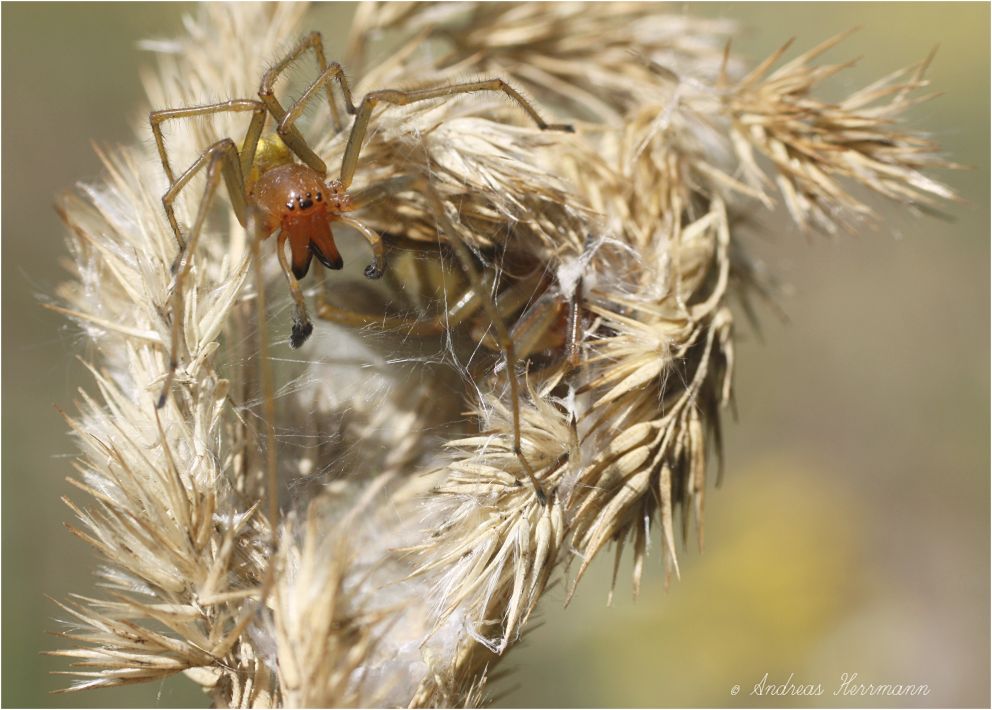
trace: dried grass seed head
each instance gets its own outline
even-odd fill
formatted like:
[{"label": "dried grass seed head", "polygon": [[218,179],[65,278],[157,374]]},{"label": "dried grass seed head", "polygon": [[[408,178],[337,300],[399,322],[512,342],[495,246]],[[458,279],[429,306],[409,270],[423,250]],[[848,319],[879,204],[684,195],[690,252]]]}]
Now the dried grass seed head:
[{"label": "dried grass seed head", "polygon": [[[438,214],[414,185],[428,179],[450,221],[486,267],[518,260],[540,265],[565,300],[581,297],[580,368],[525,365],[520,443],[552,497],[545,507],[518,480],[505,372],[470,373],[471,386],[445,404],[474,415],[452,428],[433,373],[418,382],[390,361],[392,343],[323,323],[306,360],[279,369],[279,464],[286,489],[277,556],[268,555],[272,527],[263,510],[263,452],[246,242],[236,221],[211,227],[194,258],[183,318],[186,352],[177,398],[159,413],[149,403],[167,367],[169,269],[176,248],[159,203],[165,183],[143,130],[138,146],[107,155],[108,178],[62,204],[73,238],[74,275],[59,296],[96,345],[97,396],[85,394],[70,424],[80,440],[79,486],[92,502],[75,508],[82,537],[103,556],[110,601],[84,598],[63,607],[76,620],[68,655],[80,661],[78,688],[138,682],[185,671],[223,704],[476,704],[481,698],[488,668],[515,645],[548,584],[563,575],[574,548],[582,555],[575,581],[610,540],[633,548],[636,589],[656,524],[666,573],[677,576],[676,528],[702,530],[709,448],[719,443],[720,410],[732,394],[733,321],[726,301],[739,276],[738,216],[773,206],[773,182],[798,223],[830,228],[867,214],[846,186],[857,183],[910,205],[952,196],[921,170],[943,165],[930,143],[891,123],[925,82],[921,70],[884,80],[835,105],[816,101],[811,92],[836,67],[815,67],[820,47],[773,71],[777,57],[747,74],[723,52],[730,24],[662,14],[650,4],[394,5],[359,10],[350,44],[357,95],[416,76],[431,84],[498,74],[559,114],[584,119],[577,136],[550,136],[531,127],[506,103],[475,97],[378,111],[356,174],[360,184],[407,184],[362,213],[375,228],[419,242],[438,243]],[[302,6],[203,5],[180,40],[156,44],[161,66],[147,78],[151,106],[183,105],[252,94],[266,65],[299,35]],[[169,137],[191,157],[219,135],[240,135],[228,118],[217,117]],[[347,135],[325,133],[314,149],[329,166],[340,165]],[[401,36],[395,52],[373,62],[365,39],[392,30]],[[417,51],[429,38],[446,51],[432,54]],[[196,204],[185,203],[179,217],[188,224]],[[269,572],[273,593],[259,605]],[[269,264],[265,281],[280,278]]]}]

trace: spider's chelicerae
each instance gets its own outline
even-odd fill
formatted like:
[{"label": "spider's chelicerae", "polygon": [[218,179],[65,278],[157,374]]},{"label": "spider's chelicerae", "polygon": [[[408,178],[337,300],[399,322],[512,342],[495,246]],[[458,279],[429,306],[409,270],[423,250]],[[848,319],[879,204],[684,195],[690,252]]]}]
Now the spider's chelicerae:
[{"label": "spider's chelicerae", "polygon": [[[278,233],[277,254],[296,306],[289,345],[298,349],[313,331],[299,282],[308,272],[313,257],[330,270],[344,266],[333,237],[331,222],[339,221],[357,230],[369,242],[374,258],[364,273],[370,280],[381,277],[386,266],[381,235],[347,214],[382,196],[389,187],[378,185],[350,194],[350,188],[373,109],[379,104],[402,105],[479,91],[502,92],[519,105],[542,130],[573,131],[571,125],[546,123],[526,99],[500,78],[405,91],[392,89],[371,91],[356,106],[341,65],[326,60],[320,33],[314,32],[303,38],[285,57],[273,65],[262,77],[258,99],[236,99],[214,104],[154,111],[149,118],[159,155],[170,186],[161,200],[179,247],[172,296],[172,318],[169,368],[157,406],[163,407],[173,384],[178,363],[184,282],[190,272],[192,257],[222,177],[236,215],[253,239],[263,239]],[[446,321],[467,316],[471,310],[482,308],[493,325],[498,346],[506,360],[512,400],[515,452],[542,502],[546,497],[520,447],[519,385],[515,369],[518,350],[501,314],[478,272],[471,253],[459,237],[428,182],[420,182],[426,197],[468,278],[473,309],[464,309],[462,314],[445,313]],[[164,122],[225,112],[251,112],[251,119],[240,150],[229,136],[210,144],[184,173],[176,176],[169,160],[161,127]],[[327,180],[327,166],[309,146],[295,125],[309,102],[325,92],[336,131],[343,130],[342,117],[333,96],[334,81],[339,85],[347,113],[354,116],[338,179]],[[273,94],[275,80],[307,51],[313,51],[321,72],[287,111]],[[199,171],[205,171],[206,185],[191,228],[184,234],[177,221],[173,202]],[[536,344],[541,338],[540,329],[524,322],[521,327]],[[328,308],[327,318],[349,323],[348,314]],[[262,135],[269,115],[276,122],[275,135]],[[291,249],[289,261],[285,252],[286,241]]]}]

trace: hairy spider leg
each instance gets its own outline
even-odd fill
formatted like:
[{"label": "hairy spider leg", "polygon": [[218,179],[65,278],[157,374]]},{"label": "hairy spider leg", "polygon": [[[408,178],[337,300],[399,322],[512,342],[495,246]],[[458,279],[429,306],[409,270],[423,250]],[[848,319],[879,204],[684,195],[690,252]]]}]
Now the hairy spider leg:
[{"label": "hairy spider leg", "polygon": [[338,108],[335,102],[330,81],[336,77],[342,88],[348,112],[354,114],[355,108],[352,102],[350,90],[341,65],[336,62],[328,63],[324,51],[321,34],[317,32],[311,32],[300,40],[290,52],[265,72],[259,90],[259,96],[279,125],[277,131],[286,144],[298,155],[303,162],[322,175],[326,175],[326,165],[309,147],[300,133],[292,124],[292,120],[284,125],[285,110],[274,94],[273,86],[277,78],[308,49],[312,49],[316,58],[321,75],[310,87],[305,95],[309,98],[324,84],[326,91],[326,95],[336,131],[340,132],[344,128]]},{"label": "hairy spider leg", "polygon": [[378,279],[383,275],[385,267],[385,253],[381,236],[363,223],[347,215],[339,214],[334,219],[350,226],[361,234],[369,244],[373,252],[373,262],[366,267],[363,273],[368,279]]},{"label": "hairy spider leg", "polygon": [[406,91],[390,89],[373,91],[365,96],[357,110],[357,115],[349,137],[342,163],[340,181],[345,190],[351,185],[372,111],[379,102],[400,106],[447,96],[484,91],[501,92],[505,94],[522,108],[541,130],[554,130],[574,133],[574,128],[569,124],[547,124],[532,105],[517,90],[501,79],[496,79],[455,84],[432,88]]},{"label": "hairy spider leg", "polygon": [[189,241],[179,254],[172,294],[172,315],[169,369],[156,407],[161,409],[166,402],[178,365],[178,351],[184,311],[184,282],[191,268],[193,255],[210,207],[216,194],[220,178],[224,177],[232,197],[232,204],[241,224],[247,224],[247,208],[244,197],[243,180],[240,170],[238,151],[231,139],[225,138],[211,145],[184,174],[175,181],[162,199],[173,223],[172,204],[180,192],[200,170],[206,168],[206,183],[194,223],[190,231]]},{"label": "hairy spider leg", "polygon": [[[263,97],[263,100],[271,100],[270,110],[278,122],[276,130],[282,138],[306,164],[321,174],[326,175],[327,171],[326,164],[308,145],[294,125],[300,117],[311,99],[321,88],[326,86],[327,95],[332,95],[332,81],[336,80],[340,85],[348,114],[354,115],[357,110],[353,102],[352,94],[342,66],[336,62],[331,62],[292,105],[286,112],[274,97]],[[335,118],[335,127],[339,133],[342,129],[340,122]]]},{"label": "hairy spider leg", "polygon": [[[241,186],[239,190],[232,191],[231,178],[227,178],[232,201],[240,201],[240,208],[235,204],[235,211],[242,226],[246,226],[244,205],[245,201],[244,179],[251,167],[264,125],[266,114],[265,106],[260,101],[249,99],[237,99],[219,103],[194,107],[161,110],[152,112],[149,119],[162,166],[170,184],[168,195],[172,193],[177,181],[169,160],[161,124],[170,120],[199,117],[217,113],[253,111],[253,114],[246,133],[238,159],[240,171],[238,182]],[[172,201],[163,196],[163,205],[181,252],[173,266],[174,270],[186,246],[173,210]],[[189,169],[185,175],[185,182],[192,176]]]}]

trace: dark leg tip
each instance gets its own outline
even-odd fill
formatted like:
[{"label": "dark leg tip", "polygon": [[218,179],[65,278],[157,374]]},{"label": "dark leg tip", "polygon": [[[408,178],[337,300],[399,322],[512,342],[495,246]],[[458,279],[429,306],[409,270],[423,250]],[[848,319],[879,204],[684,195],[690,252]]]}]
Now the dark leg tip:
[{"label": "dark leg tip", "polygon": [[[548,503],[548,498],[541,484],[535,479],[534,479],[531,486],[539,503],[542,507],[546,507]],[[517,488],[525,484],[520,479],[516,479],[514,484]]]},{"label": "dark leg tip", "polygon": [[156,404],[156,409],[162,409],[167,401],[167,392],[162,392],[159,397]]},{"label": "dark leg tip", "polygon": [[313,331],[313,325],[310,321],[304,322],[297,321],[293,324],[290,342],[292,349],[299,349],[308,339]]},{"label": "dark leg tip", "polygon": [[381,278],[384,272],[383,265],[373,262],[366,267],[364,271],[365,277],[373,280]]}]

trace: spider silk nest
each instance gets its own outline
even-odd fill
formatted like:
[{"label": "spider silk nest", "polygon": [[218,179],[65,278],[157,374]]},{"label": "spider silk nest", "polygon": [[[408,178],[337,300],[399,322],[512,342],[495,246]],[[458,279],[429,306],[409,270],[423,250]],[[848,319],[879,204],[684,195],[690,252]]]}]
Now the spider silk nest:
[{"label": "spider silk nest", "polygon": [[[60,209],[70,229],[73,279],[59,290],[60,306],[84,328],[96,388],[81,391],[77,414],[65,415],[81,446],[74,483],[88,502],[68,502],[80,521],[72,530],[100,554],[101,595],[64,602],[75,690],[150,681],[183,671],[223,706],[474,705],[483,702],[487,671],[518,641],[547,586],[563,579],[570,594],[591,561],[609,543],[632,549],[635,592],[653,544],[667,576],[678,575],[676,539],[701,534],[710,452],[720,448],[720,411],[731,398],[734,319],[727,302],[768,289],[736,237],[745,217],[754,222],[781,203],[800,226],[835,232],[872,218],[871,208],[851,191],[873,191],[913,208],[954,196],[921,170],[945,166],[932,143],[898,124],[898,114],[925,97],[924,61],[830,104],[814,98],[816,85],[842,68],[819,59],[840,37],[790,59],[779,53],[749,70],[724,52],[731,24],[671,14],[647,4],[530,4],[361,6],[344,57],[356,98],[370,90],[498,76],[524,91],[551,117],[576,124],[576,134],[540,132],[509,101],[482,94],[376,110],[353,187],[392,183],[398,190],[357,214],[387,237],[435,246],[413,254],[454,288],[464,282],[435,208],[414,185],[430,182],[450,223],[494,283],[511,285],[522,276],[508,265],[523,263],[547,275],[547,293],[564,302],[581,299],[580,365],[567,367],[560,351],[520,362],[522,449],[550,498],[540,505],[512,449],[512,419],[505,367],[461,328],[419,343],[399,329],[343,328],[317,319],[313,341],[296,353],[287,348],[289,301],[268,240],[262,245],[268,358],[259,349],[250,250],[224,196],[194,257],[182,318],[184,339],[175,386],[164,409],[153,406],[167,369],[174,241],[160,204],[167,185],[143,120],[135,144],[105,154],[107,178],[65,198]],[[181,107],[255,94],[261,74],[306,30],[304,6],[202,5],[178,39],[150,43],[159,65],[145,76],[150,108]],[[368,253],[348,250],[348,233],[339,230],[349,267],[326,278],[329,294],[366,313],[420,297],[408,264],[394,254],[396,286],[373,290],[359,276]],[[218,137],[244,135],[238,116],[220,115],[169,132],[175,165],[187,165]],[[280,515],[274,520],[266,507],[266,371],[273,377]],[[347,140],[315,109],[305,133],[335,175]],[[441,288],[413,318],[441,309],[458,292]],[[199,187],[177,204],[181,224],[192,223]],[[310,303],[321,281],[304,281]],[[384,35],[394,49],[375,50]]]}]

